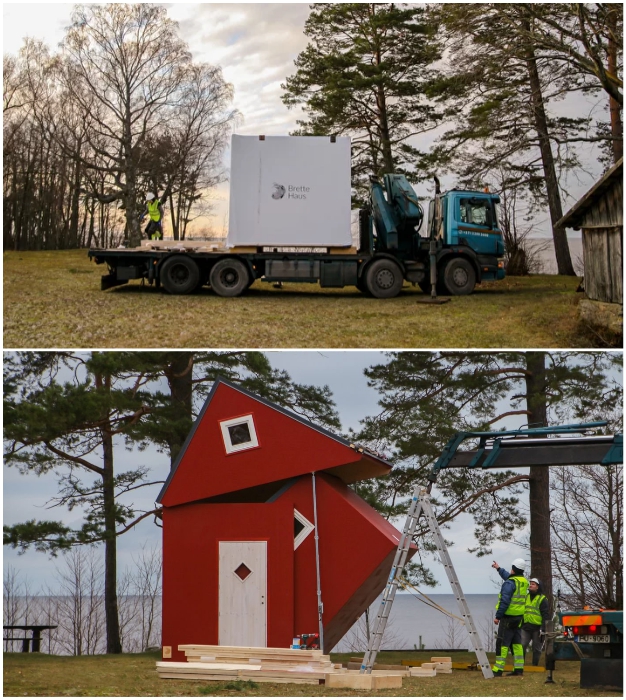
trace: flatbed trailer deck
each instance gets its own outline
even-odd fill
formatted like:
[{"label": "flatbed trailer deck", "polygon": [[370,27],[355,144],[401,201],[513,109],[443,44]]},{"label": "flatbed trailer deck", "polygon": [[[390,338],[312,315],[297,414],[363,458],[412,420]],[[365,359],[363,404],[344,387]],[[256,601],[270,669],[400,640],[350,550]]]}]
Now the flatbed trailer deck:
[{"label": "flatbed trailer deck", "polygon": [[[389,298],[397,296],[405,280],[425,288],[427,265],[423,260],[408,260],[389,253],[367,253],[353,248],[280,248],[246,247],[226,249],[200,243],[169,241],[158,242],[144,241],[139,248],[90,249],[87,255],[98,264],[106,264],[109,272],[101,278],[101,290],[125,284],[134,279],[142,279],[173,294],[189,294],[208,284],[217,295],[228,297],[239,296],[258,279],[268,282],[319,283],[322,288],[340,288],[353,285],[363,292],[378,298]],[[463,283],[452,293],[469,294],[487,271],[494,278],[498,273],[498,260],[493,256],[480,256],[464,246],[440,249],[438,259],[448,272],[451,279],[460,279]]]}]

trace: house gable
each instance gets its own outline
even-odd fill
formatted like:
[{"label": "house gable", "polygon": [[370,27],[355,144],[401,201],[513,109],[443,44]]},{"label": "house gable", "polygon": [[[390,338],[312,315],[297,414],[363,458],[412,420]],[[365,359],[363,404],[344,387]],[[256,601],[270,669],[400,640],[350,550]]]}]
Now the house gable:
[{"label": "house gable", "polygon": [[284,409],[223,380],[217,380],[157,500],[165,506],[175,506],[288,479],[312,472],[329,471],[347,483],[388,473],[391,465],[380,458],[351,446],[348,442]]}]

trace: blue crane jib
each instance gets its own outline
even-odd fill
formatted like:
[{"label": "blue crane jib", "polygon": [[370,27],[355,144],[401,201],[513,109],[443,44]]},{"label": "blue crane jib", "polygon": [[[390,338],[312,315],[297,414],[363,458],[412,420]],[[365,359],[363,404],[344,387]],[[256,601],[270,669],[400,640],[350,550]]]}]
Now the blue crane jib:
[{"label": "blue crane jib", "polygon": [[[579,424],[497,431],[470,431],[457,433],[447,444],[431,471],[428,478],[431,483],[436,482],[439,470],[454,467],[481,468],[508,468],[532,466],[553,466],[581,464],[623,464],[623,434],[607,435],[596,434],[597,429],[607,426],[606,420]],[[471,439],[479,441],[474,450],[460,451],[461,443]]]}]

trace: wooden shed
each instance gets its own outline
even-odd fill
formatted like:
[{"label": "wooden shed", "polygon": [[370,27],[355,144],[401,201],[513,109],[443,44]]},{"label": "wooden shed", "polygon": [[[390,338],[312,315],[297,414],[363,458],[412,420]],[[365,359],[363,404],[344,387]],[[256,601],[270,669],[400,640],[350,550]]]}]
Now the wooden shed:
[{"label": "wooden shed", "polygon": [[585,294],[588,299],[600,302],[623,304],[623,265],[622,261],[623,239],[623,159],[620,159],[567,213],[556,225],[582,231]]},{"label": "wooden shed", "polygon": [[401,534],[348,486],[361,480],[387,474],[392,466],[385,460],[304,419],[229,382],[217,380],[157,500],[163,505],[163,646],[172,648],[171,661],[185,660],[178,644],[289,647],[294,636],[318,632],[317,575],[319,571],[323,608],[324,650],[329,652],[384,588]]}]

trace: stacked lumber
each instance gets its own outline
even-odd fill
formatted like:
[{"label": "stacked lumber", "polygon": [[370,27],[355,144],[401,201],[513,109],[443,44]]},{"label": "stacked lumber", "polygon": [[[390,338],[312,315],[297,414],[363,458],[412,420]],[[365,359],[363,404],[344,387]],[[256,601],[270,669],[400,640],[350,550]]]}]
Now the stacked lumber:
[{"label": "stacked lumber", "polygon": [[324,655],[321,650],[312,650],[248,647],[235,647],[211,645],[179,645],[178,649],[185,653],[186,661],[173,668],[171,663],[164,662],[161,667],[157,669],[160,677],[172,677],[172,673],[178,677],[201,674],[209,680],[227,680],[232,679],[282,683],[309,683],[318,685],[325,680],[325,675],[335,669],[328,655]]},{"label": "stacked lumber", "polygon": [[237,680],[250,680],[258,682],[307,684],[362,689],[402,688],[402,675],[406,675],[405,671],[377,670],[370,674],[360,674],[356,671],[348,671],[339,664],[333,664],[328,655],[324,655],[321,650],[247,647],[232,647],[209,645],[181,645],[177,648],[185,653],[186,662],[157,661],[157,675],[163,679],[228,681]]}]

